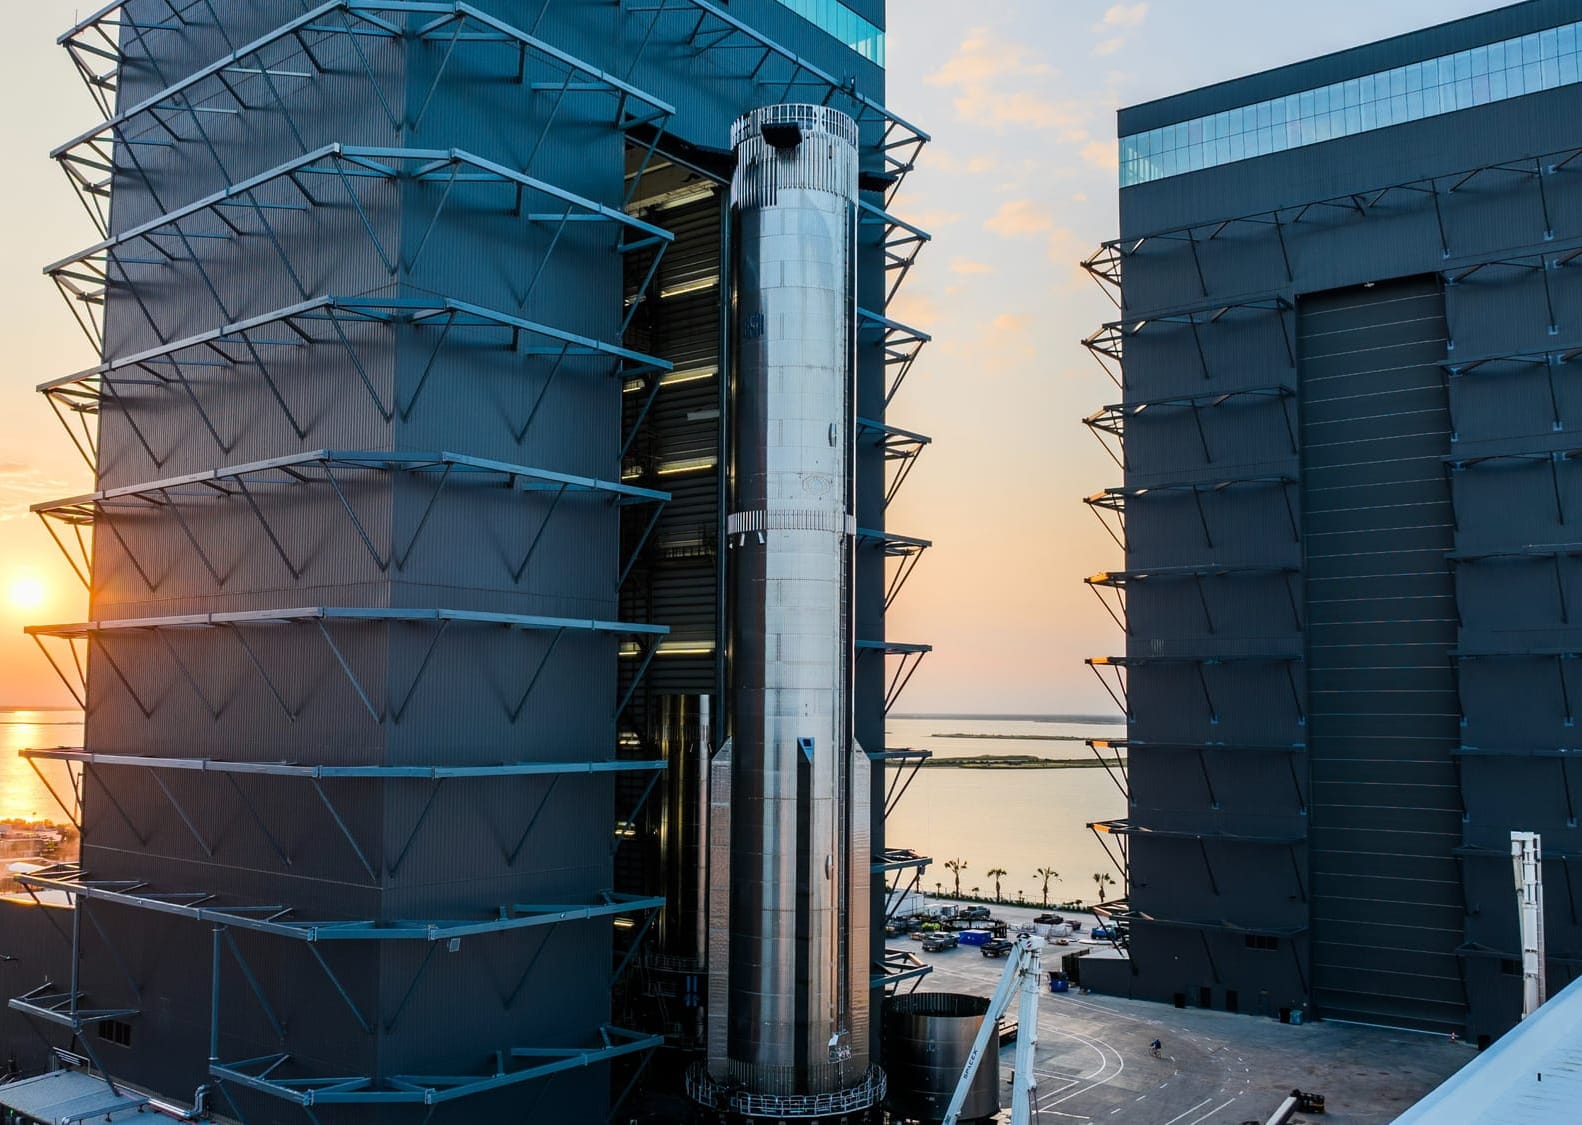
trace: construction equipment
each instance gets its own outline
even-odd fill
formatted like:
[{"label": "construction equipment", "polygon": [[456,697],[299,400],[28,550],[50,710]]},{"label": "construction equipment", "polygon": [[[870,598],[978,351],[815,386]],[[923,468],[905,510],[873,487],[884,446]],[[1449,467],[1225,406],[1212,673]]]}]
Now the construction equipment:
[{"label": "construction equipment", "polygon": [[1023,933],[1016,938],[1014,948],[1008,955],[1006,968],[992,998],[954,1094],[947,1108],[942,1125],[957,1125],[970,1086],[1001,1018],[1009,1009],[1013,995],[1020,991],[1014,1070],[1011,1125],[1028,1125],[1036,1098],[1037,1081],[1033,1066],[1038,1037],[1037,1009],[1039,1000],[1040,953],[1045,941],[1033,935]]}]

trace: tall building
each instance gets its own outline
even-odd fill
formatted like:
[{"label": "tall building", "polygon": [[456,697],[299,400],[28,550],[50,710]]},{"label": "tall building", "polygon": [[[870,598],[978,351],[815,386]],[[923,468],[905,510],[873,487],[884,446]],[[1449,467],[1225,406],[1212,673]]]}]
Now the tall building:
[{"label": "tall building", "polygon": [[1324,1017],[1495,1037],[1519,1016],[1521,969],[1509,832],[1542,833],[1549,979],[1556,989],[1582,966],[1582,931],[1571,890],[1582,845],[1573,798],[1579,602],[1577,437],[1582,407],[1568,374],[1582,339],[1582,163],[1573,123],[1582,107],[1582,31],[1574,2],[1532,0],[1481,15],[1120,111],[1120,233],[1085,264],[1116,297],[1120,315],[1085,341],[1121,386],[1115,401],[1086,420],[1119,460],[1125,483],[1087,498],[1125,550],[1124,569],[1088,580],[1125,626],[1125,655],[1090,660],[1128,715],[1127,817],[1094,826],[1126,875],[1114,909],[1130,957],[1099,972],[1100,987],[1160,1000],[1273,1015],[1299,1008]]},{"label": "tall building", "polygon": [[[82,862],[25,877],[40,906],[4,904],[8,1046],[34,1070],[50,1042],[102,1096],[199,1108],[245,1122],[605,1121],[658,1053],[702,1057],[707,976],[709,759],[733,731],[727,512],[739,345],[733,330],[732,122],[761,106],[796,101],[841,112],[854,147],[853,528],[838,528],[851,555],[852,729],[872,812],[854,894],[881,915],[887,881],[928,861],[884,846],[886,772],[917,757],[884,749],[884,711],[928,646],[889,641],[883,612],[927,542],[887,531],[884,503],[927,439],[887,424],[887,406],[927,337],[883,315],[926,235],[888,209],[927,136],[885,108],[882,0],[657,0],[431,3],[408,0],[122,0],[61,37],[106,120],[54,153],[100,228],[101,240],[47,268],[103,356],[100,365],[41,386],[97,476],[94,493],[37,506],[90,591],[89,621],[30,629],[86,709],[84,746],[30,752],[77,768],[81,790],[62,797],[82,828]],[[862,996],[919,967],[884,951],[881,926],[850,958]],[[878,1057],[868,1025],[854,1023],[850,1058]],[[37,1086],[14,1108],[44,1118]]]}]

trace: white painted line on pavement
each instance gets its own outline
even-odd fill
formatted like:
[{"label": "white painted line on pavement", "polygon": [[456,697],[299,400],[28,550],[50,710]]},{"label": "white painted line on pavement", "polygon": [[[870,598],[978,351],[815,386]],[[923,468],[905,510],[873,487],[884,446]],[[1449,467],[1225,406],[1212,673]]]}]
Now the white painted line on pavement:
[{"label": "white painted line on pavement", "polygon": [[1196,1125],[1231,1105],[1237,1099],[1233,1097],[1210,1111],[1188,1123],[1188,1125]]},{"label": "white painted line on pavement", "polygon": [[1200,1109],[1211,1102],[1213,1098],[1206,1098],[1201,1102],[1191,1107],[1177,1116],[1164,1123],[1164,1125],[1174,1125],[1190,1114]]}]

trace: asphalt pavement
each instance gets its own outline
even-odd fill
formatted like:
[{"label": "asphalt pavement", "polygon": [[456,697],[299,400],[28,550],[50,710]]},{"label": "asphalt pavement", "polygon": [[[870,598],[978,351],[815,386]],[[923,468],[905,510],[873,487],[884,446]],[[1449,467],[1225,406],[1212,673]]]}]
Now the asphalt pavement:
[{"label": "asphalt pavement", "polygon": [[[1325,1094],[1328,1113],[1312,1119],[1316,1125],[1385,1125],[1474,1056],[1472,1049],[1436,1036],[1323,1021],[1293,1026],[1263,1017],[1160,1005],[1093,994],[1051,993],[1041,981],[1037,1072],[1037,1125],[1074,1125],[1080,1121],[1136,1125],[1262,1125],[1293,1087]],[[965,947],[921,956],[935,971],[921,981],[920,990],[990,995],[1007,962],[982,956],[977,948]],[[1001,1052],[1003,1119],[1008,1121],[1014,1048],[1008,1043]],[[1014,924],[1030,919],[1035,912],[1006,908],[994,912]],[[1064,947],[1052,946],[1045,957],[1046,968],[1055,965]],[[1162,1041],[1161,1057],[1153,1058],[1148,1047],[1155,1038]]]}]

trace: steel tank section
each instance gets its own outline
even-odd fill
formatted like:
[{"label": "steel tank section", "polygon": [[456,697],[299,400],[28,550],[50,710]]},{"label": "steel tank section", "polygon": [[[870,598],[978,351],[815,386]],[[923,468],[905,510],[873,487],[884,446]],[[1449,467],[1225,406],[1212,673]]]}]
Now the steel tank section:
[{"label": "steel tank section", "polygon": [[[888,1107],[893,1114],[926,1124],[942,1121],[990,1005],[987,998],[953,993],[916,993],[888,998],[883,1005],[882,1026],[886,1068],[891,1092]],[[998,1037],[993,1037],[969,1089],[962,1113],[963,1122],[988,1120],[1000,1111]]]},{"label": "steel tank section", "polygon": [[855,392],[858,130],[849,116],[823,106],[780,105],[748,113],[732,129],[738,165],[732,189],[736,258],[734,381],[731,396],[732,458],[727,522],[731,605],[727,744],[717,757],[714,807],[730,824],[716,823],[712,882],[710,1084],[733,1093],[714,1100],[723,1108],[808,1115],[821,1108],[856,1110],[882,1097],[883,1075],[870,1066],[868,1020],[869,780],[867,760],[852,735]]}]

